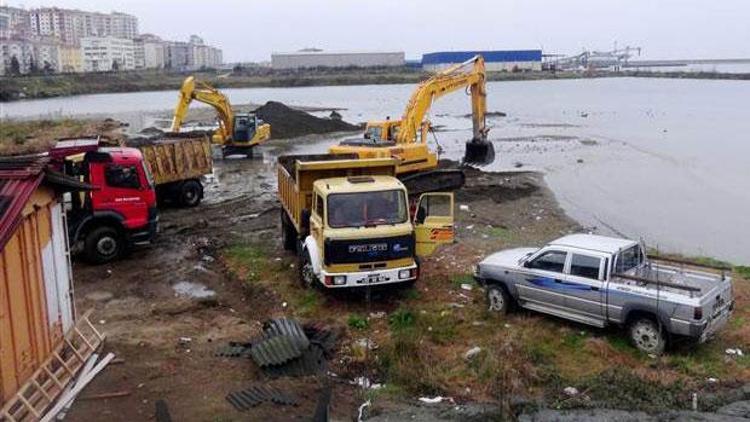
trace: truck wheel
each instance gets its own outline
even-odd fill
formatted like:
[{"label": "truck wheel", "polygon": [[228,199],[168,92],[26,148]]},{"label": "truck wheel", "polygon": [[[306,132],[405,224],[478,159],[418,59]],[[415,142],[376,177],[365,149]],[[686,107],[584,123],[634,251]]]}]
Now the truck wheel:
[{"label": "truck wheel", "polygon": [[284,250],[291,251],[295,250],[298,242],[296,236],[296,231],[293,227],[286,214],[282,208],[281,213],[281,221],[282,241]]},{"label": "truck wheel", "polygon": [[664,350],[666,345],[666,339],[663,330],[661,330],[657,323],[650,319],[646,318],[635,320],[629,327],[629,332],[630,338],[636,348],[648,354],[660,355]]},{"label": "truck wheel", "polygon": [[506,314],[510,308],[511,300],[505,289],[496,285],[491,285],[486,288],[486,296],[488,304],[488,308],[490,311],[497,312],[501,314]]},{"label": "truck wheel", "polygon": [[302,250],[300,256],[298,271],[299,281],[302,287],[307,289],[314,287],[316,280],[313,267],[309,253],[305,250]]},{"label": "truck wheel", "polygon": [[84,251],[86,259],[90,262],[96,264],[103,264],[115,260],[120,256],[124,249],[124,241],[116,229],[104,226],[96,228],[87,234],[84,241]]},{"label": "truck wheel", "polygon": [[179,191],[179,202],[181,206],[186,207],[194,207],[198,205],[201,201],[203,193],[202,185],[198,182],[193,180],[189,180],[182,184]]}]

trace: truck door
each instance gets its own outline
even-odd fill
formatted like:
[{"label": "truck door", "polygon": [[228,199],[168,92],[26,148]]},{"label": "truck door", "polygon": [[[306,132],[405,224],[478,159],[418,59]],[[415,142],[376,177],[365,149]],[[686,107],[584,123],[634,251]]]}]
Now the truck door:
[{"label": "truck door", "polygon": [[603,319],[604,315],[603,296],[605,290],[604,281],[605,275],[604,264],[605,260],[599,257],[582,253],[572,252],[569,269],[566,278],[566,284],[570,287],[566,291],[565,303],[568,310],[587,318]]},{"label": "truck door", "polygon": [[520,299],[525,302],[530,302],[538,306],[549,308],[564,308],[565,304],[565,269],[568,256],[568,251],[553,249],[548,249],[542,251],[528,261],[524,262],[523,266],[528,269],[520,275],[523,279],[517,285]]},{"label": "truck door", "polygon": [[416,253],[420,256],[427,256],[433,253],[439,245],[453,242],[454,238],[454,198],[452,193],[444,193],[426,193],[421,195],[419,199],[414,219],[416,243]]},{"label": "truck door", "polygon": [[141,192],[147,183],[143,183],[139,175],[138,166],[134,164],[127,164],[103,163],[91,163],[97,167],[91,169],[92,184],[98,185],[101,189],[92,192],[92,199],[94,211],[112,210],[118,213],[124,217],[126,228],[138,228],[148,224],[148,211],[149,206]]}]

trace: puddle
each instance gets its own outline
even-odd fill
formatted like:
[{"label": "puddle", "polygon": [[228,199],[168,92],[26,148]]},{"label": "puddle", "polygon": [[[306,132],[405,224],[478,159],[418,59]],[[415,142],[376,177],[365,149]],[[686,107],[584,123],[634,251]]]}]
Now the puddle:
[{"label": "puddle", "polygon": [[212,297],[216,295],[215,291],[208,289],[205,285],[201,283],[183,281],[177,283],[172,286],[177,296],[184,296],[199,299],[208,298]]}]

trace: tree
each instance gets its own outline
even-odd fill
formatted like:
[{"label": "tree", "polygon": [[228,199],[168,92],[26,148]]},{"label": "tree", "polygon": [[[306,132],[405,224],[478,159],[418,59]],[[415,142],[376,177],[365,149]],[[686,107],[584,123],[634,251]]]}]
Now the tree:
[{"label": "tree", "polygon": [[13,75],[20,75],[21,71],[20,68],[20,64],[16,56],[15,55],[11,57],[10,68],[10,74]]},{"label": "tree", "polygon": [[119,64],[117,60],[113,60],[111,69],[114,73],[115,72],[119,71]]},{"label": "tree", "polygon": [[32,75],[37,73],[38,69],[37,65],[34,59],[32,58],[29,63],[29,73],[32,74]]}]

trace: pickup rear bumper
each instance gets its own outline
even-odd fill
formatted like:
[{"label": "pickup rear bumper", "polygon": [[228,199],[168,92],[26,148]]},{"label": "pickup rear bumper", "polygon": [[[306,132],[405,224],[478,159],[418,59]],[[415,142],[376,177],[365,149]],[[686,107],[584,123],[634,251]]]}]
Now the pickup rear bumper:
[{"label": "pickup rear bumper", "polygon": [[669,322],[670,323],[669,332],[673,334],[694,338],[700,342],[704,342],[712,337],[721,329],[726,325],[732,313],[733,306],[727,306],[709,319],[701,321],[688,321],[680,319],[671,318]]}]

